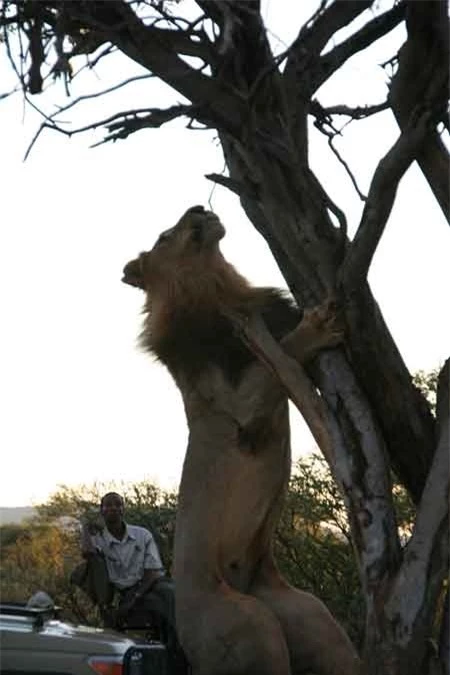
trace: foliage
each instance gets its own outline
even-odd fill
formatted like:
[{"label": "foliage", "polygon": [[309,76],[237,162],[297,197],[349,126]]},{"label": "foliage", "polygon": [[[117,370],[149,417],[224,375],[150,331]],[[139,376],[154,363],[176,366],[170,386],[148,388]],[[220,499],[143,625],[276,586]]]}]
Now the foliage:
[{"label": "foliage", "polygon": [[44,590],[55,600],[56,604],[70,608],[72,604],[70,588],[67,582],[68,576],[79,556],[77,543],[73,531],[64,528],[56,524],[47,523],[43,524],[36,522],[30,521],[15,540],[1,548],[1,569],[0,576],[2,601],[25,601],[38,590]]},{"label": "foliage", "polygon": [[413,382],[425,397],[428,402],[434,415],[436,412],[437,385],[440,368],[436,368],[429,371],[420,370],[415,372],[413,376]]}]

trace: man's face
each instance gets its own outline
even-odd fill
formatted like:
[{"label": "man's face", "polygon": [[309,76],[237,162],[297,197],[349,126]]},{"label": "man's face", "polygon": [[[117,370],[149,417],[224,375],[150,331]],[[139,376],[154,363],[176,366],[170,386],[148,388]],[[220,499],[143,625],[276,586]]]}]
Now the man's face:
[{"label": "man's face", "polygon": [[106,496],[103,501],[101,508],[101,512],[106,524],[113,524],[120,523],[123,518],[124,508],[123,501],[120,495],[112,494]]}]

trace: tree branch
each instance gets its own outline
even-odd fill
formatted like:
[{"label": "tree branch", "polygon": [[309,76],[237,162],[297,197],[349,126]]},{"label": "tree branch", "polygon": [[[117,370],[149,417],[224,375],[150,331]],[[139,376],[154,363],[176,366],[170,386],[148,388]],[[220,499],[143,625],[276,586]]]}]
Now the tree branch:
[{"label": "tree branch", "polygon": [[189,116],[191,112],[193,117],[196,107],[188,105],[177,105],[164,110],[156,108],[151,108],[137,109],[121,112],[109,117],[82,127],[74,129],[66,129],[58,125],[54,120],[50,118],[42,124],[33,138],[25,154],[24,161],[27,159],[32,149],[38,138],[44,129],[51,129],[70,137],[88,131],[94,130],[102,126],[106,127],[109,133],[103,140],[93,145],[95,147],[110,141],[114,141],[125,138],[131,134],[143,128],[156,128],[161,126],[165,123],[181,116]]},{"label": "tree branch", "polygon": [[[99,7],[98,14],[95,18],[100,20],[110,39],[128,56],[145,67],[184,96],[194,104],[200,106],[205,113],[201,120],[207,124],[213,116],[216,127],[233,127],[238,136],[241,125],[241,118],[239,101],[221,86],[218,80],[204,75],[187,64],[179,57],[172,42],[171,31],[166,31],[155,40],[155,29],[144,25],[130,7],[122,0],[109,0],[108,3],[101,2],[91,3]],[[107,8],[105,12],[100,10]]]},{"label": "tree branch", "polygon": [[[449,547],[448,534],[449,498],[449,460],[448,451],[450,444],[450,411],[449,398],[450,358],[444,365],[439,376],[440,386],[440,397],[439,406],[442,413],[438,443],[419,506],[413,533],[407,546],[403,562],[396,579],[386,606],[387,616],[394,621],[400,614],[402,622],[411,632],[418,616],[429,607],[435,607],[436,596],[432,602],[425,602],[425,595],[429,593],[440,594],[444,577],[448,572],[448,561]],[[402,636],[402,642],[408,641],[411,636],[406,630]],[[438,562],[432,562],[437,556]],[[430,574],[431,569],[435,574]]]},{"label": "tree branch", "polygon": [[210,174],[204,175],[207,179],[230,190],[239,196],[248,191],[248,186],[245,186],[244,184],[232,179],[227,176],[215,173]]},{"label": "tree branch", "polygon": [[373,257],[391,211],[399,182],[414,159],[419,148],[425,137],[430,124],[431,112],[422,113],[418,120],[411,119],[409,127],[404,131],[394,145],[379,163],[372,180],[369,193],[358,230],[348,250],[339,275],[339,282],[346,291],[347,296],[360,287],[366,278]]},{"label": "tree branch", "polygon": [[[410,116],[415,107],[431,98],[441,98],[443,115],[446,116],[446,104],[448,96],[449,62],[449,40],[447,12],[447,3],[443,1],[425,2],[419,0],[408,3],[407,20],[408,39],[399,52],[399,65],[398,70],[391,83],[389,99],[398,124],[402,131],[406,128]],[[419,151],[417,161],[446,219],[450,222],[450,167],[448,151],[435,130],[430,130],[427,141]]]},{"label": "tree branch", "polygon": [[311,103],[310,112],[320,123],[331,123],[331,115],[338,115],[347,116],[355,120],[364,119],[372,115],[390,108],[390,102],[387,100],[382,103],[377,104],[353,107],[345,105],[339,105],[324,107],[320,104],[318,100],[314,99]]},{"label": "tree branch", "polygon": [[[206,124],[213,120],[216,127],[228,129],[232,127],[238,136],[241,123],[240,101],[217,79],[204,74],[184,61],[179,54],[200,57],[210,65],[214,63],[215,55],[212,44],[204,31],[192,31],[190,23],[186,31],[170,30],[146,24],[134,11],[132,5],[123,0],[92,0],[85,2],[66,0],[62,2],[52,2],[26,3],[27,20],[34,20],[34,16],[42,16],[56,36],[70,37],[74,44],[72,51],[64,54],[66,61],[75,55],[91,52],[104,42],[111,42],[123,53],[168,84],[199,108],[204,116],[200,121]],[[23,16],[19,11],[17,16],[19,33],[23,26]]]},{"label": "tree branch", "polygon": [[339,2],[335,2],[326,9],[319,9],[306,25],[302,27],[297,37],[290,47],[290,54],[284,72],[284,80],[293,85],[303,83],[303,74],[310,64],[315,62],[323,49],[335,33],[350,23],[373,4],[373,0],[340,0]]},{"label": "tree branch", "polygon": [[[359,555],[361,576],[367,593],[371,598],[389,569],[397,569],[400,548],[395,523],[390,482],[380,436],[369,410],[349,368],[345,368],[347,378],[345,383],[340,382],[339,395],[328,370],[326,351],[319,356],[320,387],[321,397],[300,364],[288,355],[270,334],[260,316],[253,314],[247,318],[227,311],[226,317],[231,321],[241,338],[269,370],[275,374],[304,418],[326,459],[341,489],[351,519],[353,540]],[[345,396],[341,395],[344,384]],[[333,356],[339,357],[334,349]]]},{"label": "tree branch", "polygon": [[350,37],[322,56],[319,60],[314,75],[313,91],[315,91],[338,69],[352,56],[366,48],[395,28],[405,17],[406,8],[405,4],[401,2],[388,11],[369,22]]},{"label": "tree branch", "polygon": [[287,354],[271,335],[260,316],[256,314],[244,317],[238,314],[227,311],[226,316],[233,324],[238,334],[262,363],[272,372],[276,375],[292,400],[303,415],[315,439],[331,466],[335,465],[332,446],[325,422],[326,415],[322,401],[301,365]]},{"label": "tree branch", "polygon": [[143,74],[145,75],[134,76],[122,81],[117,84],[102,90],[89,94],[79,96],[66,105],[58,108],[57,112],[56,112],[49,117],[57,122],[56,116],[60,115],[80,103],[89,100],[100,97],[118,90],[127,85],[140,80],[149,79],[153,77],[151,74]]}]

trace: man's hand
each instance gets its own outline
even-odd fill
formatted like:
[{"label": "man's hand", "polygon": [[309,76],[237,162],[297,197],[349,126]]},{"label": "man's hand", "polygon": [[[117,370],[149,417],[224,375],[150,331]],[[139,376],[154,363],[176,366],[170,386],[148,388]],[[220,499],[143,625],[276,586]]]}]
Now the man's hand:
[{"label": "man's hand", "polygon": [[90,555],[98,552],[92,541],[92,535],[96,533],[92,531],[92,524],[88,523],[83,523],[81,529],[81,550],[83,555]]},{"label": "man's hand", "polygon": [[118,621],[122,621],[127,618],[128,614],[132,611],[136,604],[143,596],[137,591],[132,589],[126,593],[117,610],[117,617]]}]

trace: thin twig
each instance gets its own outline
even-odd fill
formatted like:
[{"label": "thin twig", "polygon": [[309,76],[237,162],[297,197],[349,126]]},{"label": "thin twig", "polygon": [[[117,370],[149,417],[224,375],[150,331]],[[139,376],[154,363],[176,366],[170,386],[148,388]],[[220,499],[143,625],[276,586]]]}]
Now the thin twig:
[{"label": "thin twig", "polygon": [[[106,127],[109,132],[116,131],[116,133],[111,133],[101,141],[90,147],[96,147],[107,142],[125,138],[132,133],[142,128],[147,128],[158,127],[165,123],[177,117],[189,114],[195,107],[191,105],[177,105],[165,110],[152,108],[138,109],[120,112],[109,117],[87,125],[74,129],[65,129],[58,125],[52,118],[46,117],[47,121],[41,125],[34,137],[25,154],[24,161],[27,159],[36,141],[44,129],[48,128],[70,137],[87,131],[94,130],[102,126]],[[146,117],[139,117],[137,116],[147,113]]]},{"label": "thin twig", "polygon": [[356,120],[364,119],[372,115],[390,108],[390,102],[387,100],[382,103],[378,104],[352,107],[344,105],[340,105],[324,107],[316,100],[313,100],[311,104],[311,111],[314,115],[314,106],[320,106],[321,113],[325,118],[334,115],[339,115],[348,116]]},{"label": "thin twig", "polygon": [[80,96],[72,101],[68,104],[62,107],[58,106],[58,110],[49,117],[53,119],[58,115],[65,112],[74,106],[81,102],[102,96],[109,93],[116,91],[121,88],[133,82],[146,79],[152,78],[154,76],[151,74],[142,75],[131,77],[117,84],[103,90],[90,94]]},{"label": "thin twig", "polygon": [[390,214],[395,198],[398,185],[404,174],[414,160],[428,133],[433,115],[427,110],[417,117],[417,111],[411,116],[409,124],[389,151],[380,161],[373,177],[368,196],[357,232],[348,251],[340,272],[340,283],[344,289],[347,296],[363,287],[363,282],[366,278],[372,260]]},{"label": "thin twig", "polygon": [[350,178],[355,189],[362,202],[364,202],[367,200],[367,196],[362,193],[352,172],[347,162],[343,158],[333,143],[335,136],[327,133],[328,139],[328,144],[330,148],[344,168]]}]

